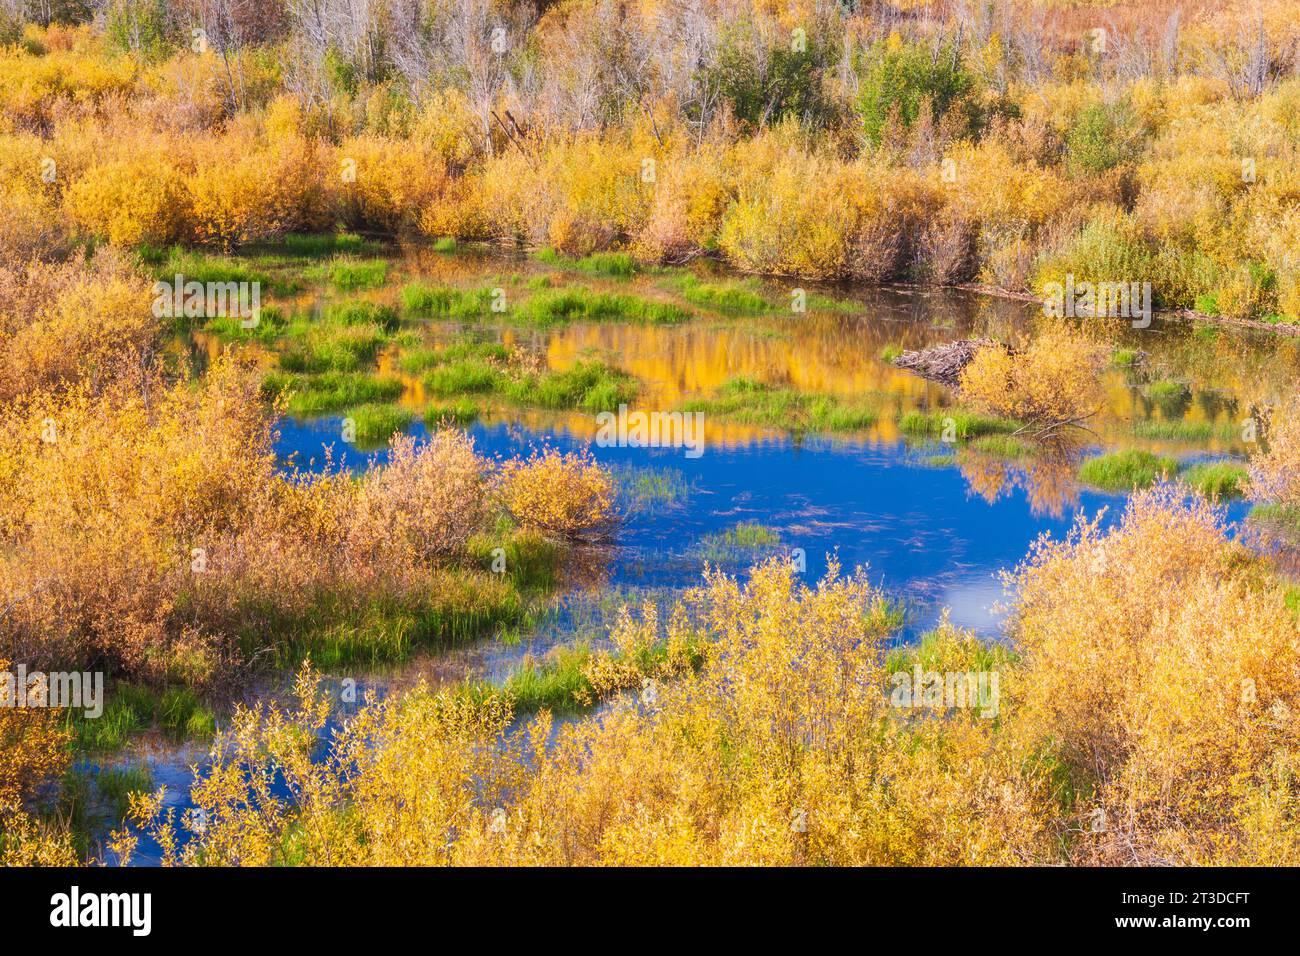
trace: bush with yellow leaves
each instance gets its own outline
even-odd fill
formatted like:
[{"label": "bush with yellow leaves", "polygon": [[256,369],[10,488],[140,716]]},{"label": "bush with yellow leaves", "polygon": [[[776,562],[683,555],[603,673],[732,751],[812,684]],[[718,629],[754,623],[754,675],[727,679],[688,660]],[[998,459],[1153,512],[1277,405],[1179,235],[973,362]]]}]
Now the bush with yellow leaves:
[{"label": "bush with yellow leaves", "polygon": [[[148,287],[125,268],[120,256],[109,249],[101,249],[89,263],[76,259],[62,263],[27,260],[12,268],[0,268],[0,402],[53,387],[85,381],[103,381],[113,377],[154,341],[158,324],[149,312]],[[34,251],[29,244],[22,252],[29,254]],[[51,236],[49,242],[58,243],[60,238]]]},{"label": "bush with yellow leaves", "polygon": [[227,132],[212,148],[196,155],[195,170],[186,177],[189,231],[195,241],[228,250],[244,243],[277,239],[288,232],[318,230],[331,224],[325,179],[328,160],[326,151],[300,133],[301,120],[295,103],[280,98],[269,106],[262,130],[255,127]]},{"label": "bush with yellow leaves", "polygon": [[[78,861],[67,834],[57,826],[41,821],[24,810],[24,805],[39,787],[61,774],[68,765],[68,735],[59,727],[57,713],[46,709],[17,707],[11,702],[0,708],[0,866],[74,866]],[[0,673],[10,674],[11,662],[0,658]]]},{"label": "bush with yellow leaves", "polygon": [[[350,864],[737,864],[1006,863],[1040,858],[1051,851],[1035,812],[1044,803],[1032,760],[994,736],[995,722],[967,715],[920,719],[891,707],[886,688],[885,654],[897,613],[862,573],[844,579],[835,567],[814,589],[800,584],[790,563],[775,559],[755,569],[748,584],[716,574],[686,599],[669,630],[698,635],[703,661],[698,671],[684,665],[636,700],[616,700],[599,719],[554,728],[548,712],[509,734],[510,708],[504,698],[418,691],[371,704],[336,737],[325,759],[312,762],[308,754],[325,707],[309,673],[302,678],[303,705],[295,712],[244,713],[192,793],[206,820],[201,831],[161,809],[163,793],[135,801],[136,821],[161,840],[171,862]],[[291,805],[266,791],[267,769],[285,773],[302,798]],[[978,643],[953,637],[945,661],[972,667]],[[623,643],[644,650],[648,630],[628,623]],[[135,837],[123,831],[120,848],[130,853]]]},{"label": "bush with yellow leaves", "polygon": [[481,526],[487,511],[486,463],[475,453],[473,439],[457,429],[438,430],[420,445],[412,436],[393,435],[387,466],[373,471],[365,481],[358,505],[359,513],[377,526],[378,536],[391,542],[404,542],[416,560],[445,557],[462,551],[470,535]]},{"label": "bush with yellow leaves", "polygon": [[1062,813],[1053,825],[1068,839],[1073,862],[1120,864],[1295,864],[1300,855],[1300,782],[1295,779],[1295,757],[1300,740],[1300,631],[1284,600],[1284,588],[1229,538],[1221,514],[1199,498],[1168,485],[1133,497],[1120,523],[1110,533],[1081,518],[1067,541],[1043,540],[1011,579],[1016,594],[1013,634],[1026,662],[1019,678],[1017,729],[1029,746],[1050,750],[1061,769]]},{"label": "bush with yellow leaves", "polygon": [[513,459],[503,463],[497,481],[497,494],[505,509],[521,527],[563,537],[572,537],[606,528],[614,517],[613,486],[609,476],[587,453],[578,452],[565,454],[549,447],[534,452],[526,459]]},{"label": "bush with yellow leaves", "polygon": [[[698,651],[700,664],[666,669],[647,687],[644,670],[620,668],[615,654],[590,671],[613,688],[641,689],[636,697],[614,697],[598,718],[556,727],[546,711],[513,732],[509,702],[502,695],[419,691],[370,704],[346,724],[322,760],[309,756],[328,707],[310,671],[301,677],[299,710],[241,714],[192,792],[207,821],[200,829],[162,810],[162,792],[136,802],[136,821],[161,841],[171,863],[582,865],[859,864],[1286,864],[1300,860],[1296,709],[1300,704],[1300,635],[1277,580],[1227,536],[1219,512],[1169,486],[1138,495],[1112,531],[1081,518],[1068,540],[1042,539],[1014,575],[1013,656],[945,623],[912,654],[916,666],[960,675],[992,668],[1001,678],[996,713],[950,705],[919,713],[895,701],[896,675],[889,649],[898,614],[862,572],[843,578],[835,565],[814,589],[801,584],[790,562],[775,558],[755,568],[747,584],[713,572],[676,609],[668,632]],[[655,616],[621,621],[616,644],[635,659],[657,643]],[[281,772],[294,784],[297,802],[278,801],[267,787]],[[129,854],[135,837],[124,831],[121,846]]]},{"label": "bush with yellow leaves", "polygon": [[1036,335],[1023,349],[1014,351],[1000,345],[991,345],[980,349],[960,373],[959,388],[963,400],[981,411],[1035,426],[1042,432],[1056,429],[1065,424],[1079,422],[1096,411],[1101,403],[1098,377],[1105,351],[1097,342],[1059,322],[1045,319]]},{"label": "bush with yellow leaves", "polygon": [[174,242],[182,236],[187,222],[187,194],[183,174],[169,159],[159,156],[142,156],[137,158],[114,160],[88,168],[80,178],[71,185],[65,197],[65,208],[77,224],[117,245],[132,246],[144,243],[164,245]]},{"label": "bush with yellow leaves", "polygon": [[437,202],[448,187],[449,176],[445,161],[438,149],[416,141],[366,134],[344,140],[336,149],[333,167],[327,177],[339,217],[349,228],[378,230],[394,234],[415,232],[425,208]]},{"label": "bush with yellow leaves", "polygon": [[1273,407],[1268,416],[1264,446],[1251,458],[1248,496],[1256,502],[1277,504],[1286,508],[1300,508],[1300,401],[1293,397]]}]

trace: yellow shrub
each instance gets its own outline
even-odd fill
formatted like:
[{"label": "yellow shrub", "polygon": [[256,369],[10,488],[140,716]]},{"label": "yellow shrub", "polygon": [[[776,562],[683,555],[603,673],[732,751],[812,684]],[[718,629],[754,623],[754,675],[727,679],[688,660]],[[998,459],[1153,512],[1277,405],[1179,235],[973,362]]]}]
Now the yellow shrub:
[{"label": "yellow shrub", "polygon": [[[61,264],[31,262],[27,266],[0,270],[0,382],[0,402],[63,383],[111,378],[156,339],[158,323],[149,312],[148,290],[143,281],[130,274],[110,250],[102,250],[89,265],[79,260]],[[56,232],[34,240],[29,232],[27,242],[55,243],[60,241]],[[8,236],[10,242],[18,241],[18,233]],[[26,253],[39,251],[29,244]],[[0,203],[0,218],[7,206]]]},{"label": "yellow shrub", "polygon": [[517,459],[504,462],[498,481],[498,493],[505,508],[522,527],[563,536],[574,536],[587,531],[598,530],[613,519],[613,486],[608,474],[587,455],[579,453],[564,454],[549,448],[535,453],[527,459]]},{"label": "yellow shrub", "polygon": [[[979,864],[1047,859],[1041,786],[1026,753],[994,737],[995,722],[967,716],[914,720],[892,713],[885,685],[885,648],[896,614],[862,574],[841,579],[836,568],[814,588],[802,586],[789,562],[774,560],[755,569],[748,584],[714,575],[678,609],[669,633],[691,626],[706,634],[704,666],[643,690],[638,702],[616,701],[599,719],[568,724],[557,730],[546,712],[515,733],[505,733],[511,716],[503,697],[414,693],[370,705],[337,737],[324,761],[307,756],[326,705],[307,674],[298,710],[239,715],[230,745],[221,745],[192,794],[207,823],[169,862],[423,864]],[[177,822],[156,796],[137,803],[137,816],[165,848],[176,847]],[[618,625],[618,647],[642,655],[654,640],[654,614]],[[949,637],[953,666],[973,667],[978,645],[956,634]],[[284,774],[300,801],[276,800],[268,782]],[[591,672],[627,684],[613,659]]]},{"label": "yellow shrub", "polygon": [[73,219],[86,229],[117,245],[166,244],[178,239],[186,219],[186,193],[184,180],[180,173],[168,160],[158,157],[142,157],[112,162],[90,168],[68,190],[64,205]]},{"label": "yellow shrub", "polygon": [[484,462],[474,453],[473,439],[457,429],[435,431],[421,446],[410,436],[393,436],[388,465],[369,474],[358,505],[362,514],[379,525],[379,534],[391,542],[405,542],[420,560],[461,551],[470,534],[477,528],[485,512]]},{"label": "yellow shrub", "polygon": [[262,146],[256,139],[227,135],[211,153],[200,158],[196,171],[185,180],[189,196],[190,228],[197,242],[217,245],[227,250],[246,242],[275,239],[287,232],[317,229],[327,225],[323,179],[324,154],[303,137],[289,132]]},{"label": "yellow shrub", "polygon": [[1000,346],[989,346],[980,350],[962,371],[959,386],[963,400],[983,411],[1002,417],[1046,427],[1085,418],[1100,408],[1101,400],[1097,375],[1105,351],[1100,345],[1061,324],[1045,322],[1043,328],[1023,350],[1014,353]]},{"label": "yellow shrub", "polygon": [[425,207],[438,200],[447,186],[448,176],[443,159],[434,149],[416,142],[365,135],[346,140],[337,148],[333,167],[327,175],[341,217],[350,227],[378,229],[395,234],[414,230]]},{"label": "yellow shrub", "polygon": [[1287,507],[1300,506],[1300,401],[1292,398],[1272,409],[1264,434],[1265,442],[1251,459],[1248,495],[1252,500],[1262,503],[1275,503]]},{"label": "yellow shrub", "polygon": [[635,238],[637,252],[647,259],[663,261],[683,261],[713,247],[723,215],[734,196],[731,179],[723,150],[707,145],[701,151],[677,153],[667,159],[658,172],[653,202],[643,226]]},{"label": "yellow shrub", "polygon": [[1291,808],[1273,839],[1290,847],[1282,858],[1294,858],[1300,834],[1294,813],[1300,794],[1290,774],[1276,775],[1276,768],[1290,766],[1300,735],[1295,715],[1300,704],[1300,643],[1294,616],[1285,607],[1282,587],[1256,573],[1237,546],[1230,543],[1219,516],[1199,498],[1189,502],[1174,488],[1164,488],[1132,498],[1118,528],[1107,534],[1081,519],[1068,542],[1042,540],[1013,579],[1016,594],[1014,637],[1028,659],[1020,682],[1024,709],[1018,716],[1019,731],[1053,750],[1070,773],[1070,787],[1083,799],[1072,827],[1083,831],[1071,851],[1076,862],[1131,863],[1230,863],[1258,859],[1251,845],[1260,834],[1253,823],[1276,800]]}]

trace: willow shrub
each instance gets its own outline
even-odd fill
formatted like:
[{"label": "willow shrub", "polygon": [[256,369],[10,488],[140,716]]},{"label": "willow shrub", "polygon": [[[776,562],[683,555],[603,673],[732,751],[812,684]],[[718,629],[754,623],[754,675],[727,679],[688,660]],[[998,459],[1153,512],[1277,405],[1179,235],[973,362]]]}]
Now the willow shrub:
[{"label": "willow shrub", "polygon": [[1080,863],[1294,863],[1300,853],[1300,792],[1294,762],[1300,735],[1294,714],[1300,705],[1300,639],[1281,584],[1265,575],[1227,533],[1221,512],[1173,485],[1135,495],[1117,527],[1108,532],[1081,518],[1067,541],[1042,540],[1011,579],[1017,593],[1013,634],[1026,662],[1019,679],[1017,729],[1034,746],[1049,749],[1060,763],[1063,806],[1069,812],[1055,826],[1081,833],[1071,844],[1070,858]]},{"label": "willow shrub", "polygon": [[980,349],[962,371],[959,386],[963,400],[979,410],[1001,417],[1045,427],[1084,418],[1100,408],[1101,395],[1097,377],[1107,353],[1104,347],[1059,322],[1044,320],[1038,333],[1023,349],[1014,352],[997,345]]},{"label": "willow shrub", "polygon": [[[890,653],[898,612],[861,572],[845,578],[835,566],[814,588],[800,583],[791,563],[778,558],[756,567],[746,584],[713,572],[661,623],[653,611],[618,622],[611,650],[587,659],[583,672],[592,689],[635,692],[612,700],[598,719],[555,725],[546,710],[513,731],[508,694],[416,691],[371,704],[346,723],[322,760],[311,756],[328,704],[310,670],[302,675],[298,708],[241,712],[192,790],[205,827],[163,809],[163,793],[135,798],[135,819],[161,841],[170,862],[217,864],[974,864],[1293,863],[1300,859],[1300,819],[1294,761],[1300,688],[1296,623],[1282,587],[1228,537],[1220,513],[1167,485],[1137,496],[1110,532],[1081,518],[1067,540],[1042,539],[1010,578],[1016,589],[1009,629],[1017,654],[1000,652],[945,623],[912,660]],[[895,706],[890,685],[914,664],[962,673],[993,670],[1001,677],[996,716],[957,706],[917,711]],[[302,799],[286,804],[268,788],[282,774]],[[117,848],[129,856],[136,837],[123,831]]]}]

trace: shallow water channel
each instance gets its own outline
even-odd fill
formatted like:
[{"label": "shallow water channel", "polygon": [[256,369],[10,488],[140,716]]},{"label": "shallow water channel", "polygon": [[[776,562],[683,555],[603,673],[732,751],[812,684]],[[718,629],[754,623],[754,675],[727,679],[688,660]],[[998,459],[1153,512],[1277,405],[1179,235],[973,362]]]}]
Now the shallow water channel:
[{"label": "shallow water channel", "polygon": [[[1068,462],[1043,463],[996,456],[904,434],[897,422],[906,412],[938,410],[955,401],[949,391],[889,364],[886,349],[915,348],[984,334],[1007,340],[1032,334],[1035,305],[956,291],[819,289],[807,313],[790,312],[790,282],[751,284],[777,305],[756,314],[727,313],[684,302],[695,318],[675,325],[599,322],[525,328],[505,321],[425,322],[418,332],[430,343],[469,331],[485,340],[526,346],[557,371],[594,356],[632,374],[642,383],[636,408],[670,411],[740,378],[820,394],[869,400],[881,411],[871,428],[833,435],[801,434],[705,415],[703,454],[689,458],[682,449],[592,446],[593,457],[615,470],[624,520],[592,579],[555,598],[534,629],[506,640],[490,638],[451,651],[422,653],[398,667],[360,677],[361,686],[382,692],[423,680],[435,685],[474,677],[501,681],[524,659],[580,637],[597,640],[619,603],[671,599],[676,592],[699,583],[706,562],[736,573],[769,554],[803,554],[809,584],[822,575],[832,554],[847,570],[865,564],[872,579],[907,606],[903,640],[915,640],[947,613],[955,623],[994,638],[999,635],[1000,572],[1013,568],[1040,534],[1065,535],[1079,511],[1114,521],[1124,496],[1087,489],[1074,478],[1078,458],[1122,447],[1139,447],[1188,461],[1246,455],[1240,426],[1252,405],[1272,400],[1293,386],[1300,363],[1298,340],[1232,329],[1199,329],[1184,321],[1159,321],[1141,331],[1114,319],[1104,332],[1122,359],[1103,372],[1105,399]],[[385,286],[355,296],[395,304],[405,281],[524,287],[530,277],[556,274],[556,265],[481,254],[446,255],[420,249],[400,254]],[[497,407],[489,402],[469,429],[479,450],[491,456],[515,454],[545,442],[563,449],[591,444],[598,428],[594,414]],[[283,418],[276,447],[287,468],[320,469],[328,446],[336,463],[359,470],[386,454],[342,442],[340,413],[312,419]],[[146,760],[176,806],[186,806],[187,765],[201,756],[192,746],[129,754],[124,760]],[[672,283],[654,273],[624,279],[567,274],[562,281],[675,302]],[[287,308],[311,311],[343,295],[322,284],[289,297]],[[418,416],[428,402],[419,376],[408,375],[400,402],[418,413],[410,432],[426,434]],[[196,332],[184,344],[201,363],[225,346],[214,336]],[[758,541],[735,539],[737,525],[761,525]],[[1250,508],[1230,501],[1228,518],[1240,522]],[[401,369],[381,354],[379,369],[402,377]],[[152,862],[151,847],[141,846],[140,863]]]}]

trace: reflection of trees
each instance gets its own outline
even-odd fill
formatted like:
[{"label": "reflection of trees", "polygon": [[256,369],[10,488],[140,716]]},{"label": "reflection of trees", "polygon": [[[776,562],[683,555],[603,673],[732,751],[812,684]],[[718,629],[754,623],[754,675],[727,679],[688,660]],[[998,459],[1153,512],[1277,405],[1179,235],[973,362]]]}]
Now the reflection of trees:
[{"label": "reflection of trees", "polygon": [[967,447],[958,455],[958,465],[972,492],[991,504],[1018,488],[1024,489],[1034,516],[1050,515],[1058,518],[1078,501],[1079,488],[1076,475],[1082,445],[1067,436],[1026,445],[1023,453],[1011,458],[985,450]]}]

